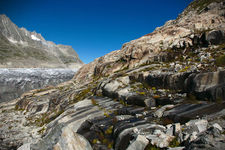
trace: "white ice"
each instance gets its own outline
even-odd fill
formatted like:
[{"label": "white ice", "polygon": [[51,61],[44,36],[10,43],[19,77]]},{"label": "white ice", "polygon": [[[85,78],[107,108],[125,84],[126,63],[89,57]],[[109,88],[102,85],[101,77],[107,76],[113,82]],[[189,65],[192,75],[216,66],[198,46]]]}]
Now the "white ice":
[{"label": "white ice", "polygon": [[31,38],[34,40],[39,41],[41,40],[34,35],[31,35]]}]

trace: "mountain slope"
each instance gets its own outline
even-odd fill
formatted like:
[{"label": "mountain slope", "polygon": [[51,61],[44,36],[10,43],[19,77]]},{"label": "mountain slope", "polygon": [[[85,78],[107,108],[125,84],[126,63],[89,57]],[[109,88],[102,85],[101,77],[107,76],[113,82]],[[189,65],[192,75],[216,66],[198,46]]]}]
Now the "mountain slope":
[{"label": "mountain slope", "polygon": [[79,58],[77,54],[71,46],[57,45],[52,42],[46,40],[39,34],[35,32],[30,32],[23,28],[18,28],[8,17],[4,15],[0,15],[0,68],[76,68],[80,67],[83,63]]},{"label": "mountain slope", "polygon": [[[216,45],[224,43],[225,39],[224,33],[225,29],[224,8],[224,4],[223,0],[194,0],[183,12],[176,20],[171,20],[166,22],[164,26],[156,28],[155,31],[140,38],[126,43],[122,46],[121,50],[116,53],[112,52],[112,53],[105,56],[100,57],[90,64],[83,67],[79,71],[74,78],[76,80],[87,81],[82,79],[85,75],[89,80],[91,76],[95,76],[99,75],[106,76],[110,75],[115,72],[125,69],[131,69],[142,65],[149,64],[162,61],[166,62],[172,61],[176,61],[175,57],[183,57],[184,61],[187,61],[189,57],[189,53],[193,52],[196,46],[207,47],[210,45]],[[89,68],[94,68],[94,72],[92,69]],[[217,54],[216,57],[221,54]],[[183,64],[183,68],[186,66]]]}]

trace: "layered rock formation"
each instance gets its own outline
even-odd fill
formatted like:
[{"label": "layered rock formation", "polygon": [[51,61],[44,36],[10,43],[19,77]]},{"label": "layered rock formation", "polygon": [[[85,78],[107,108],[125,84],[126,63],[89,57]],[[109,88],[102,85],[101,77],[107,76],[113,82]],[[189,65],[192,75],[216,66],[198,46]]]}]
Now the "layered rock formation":
[{"label": "layered rock formation", "polygon": [[225,118],[225,92],[224,88],[225,82],[225,70],[224,54],[225,44],[224,38],[225,24],[225,3],[221,0],[194,0],[177,19],[166,23],[163,27],[158,28],[152,33],[133,41],[124,44],[121,50],[114,51],[82,67],[71,81],[53,87],[27,92],[17,99],[0,105],[1,114],[0,119],[0,148],[5,149],[22,149],[26,150],[35,149],[73,150],[80,149],[91,149],[100,150],[113,149],[118,150],[171,149],[210,149],[215,150],[224,148],[225,144]]},{"label": "layered rock formation", "polygon": [[34,32],[27,31],[25,28],[18,28],[8,17],[4,15],[0,15],[0,68],[80,68],[83,64],[79,58],[77,54],[71,46],[60,45],[56,45],[56,44],[50,41],[46,41],[42,36],[34,31]]}]

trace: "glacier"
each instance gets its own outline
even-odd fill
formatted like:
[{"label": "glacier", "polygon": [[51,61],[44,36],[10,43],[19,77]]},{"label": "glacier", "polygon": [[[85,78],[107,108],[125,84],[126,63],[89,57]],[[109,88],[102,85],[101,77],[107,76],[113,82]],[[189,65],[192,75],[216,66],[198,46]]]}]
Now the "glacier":
[{"label": "glacier", "polygon": [[30,90],[43,88],[47,86],[53,85],[53,86],[58,84],[69,80],[73,78],[74,75],[78,69],[52,69],[32,68],[3,68],[1,69],[0,70],[0,103],[3,102],[11,100],[17,98],[23,94],[23,93],[28,91]]}]

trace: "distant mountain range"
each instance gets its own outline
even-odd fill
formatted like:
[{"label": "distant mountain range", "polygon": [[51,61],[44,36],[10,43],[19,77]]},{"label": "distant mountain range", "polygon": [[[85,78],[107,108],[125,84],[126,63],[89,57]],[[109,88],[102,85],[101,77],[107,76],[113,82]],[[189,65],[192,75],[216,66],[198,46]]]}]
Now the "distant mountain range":
[{"label": "distant mountain range", "polygon": [[5,15],[0,15],[0,68],[77,68],[82,67],[83,63],[75,51],[71,46],[60,45],[56,45],[56,44],[50,41],[46,41],[42,36],[42,35],[35,32],[31,32],[23,28],[19,28]]}]

